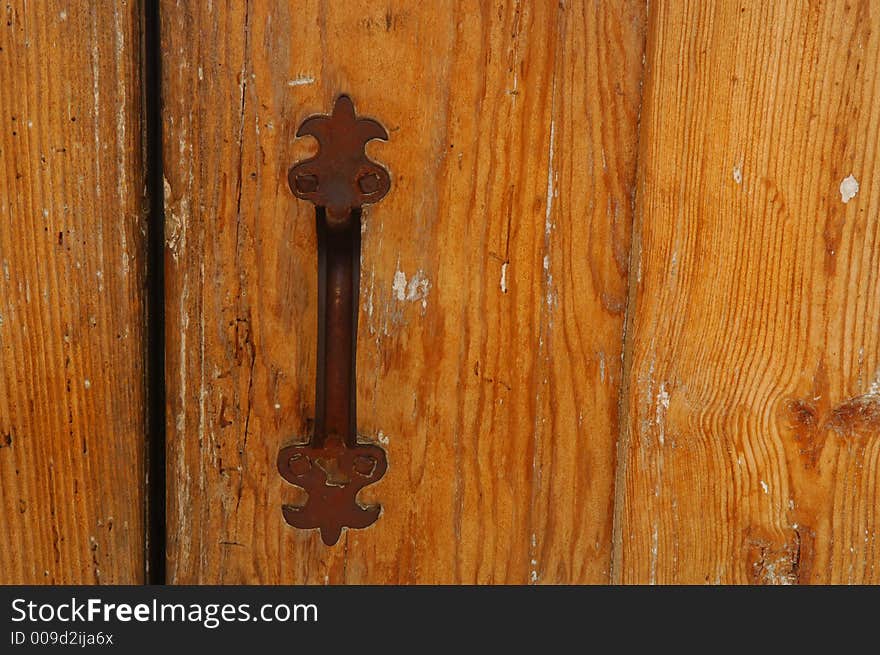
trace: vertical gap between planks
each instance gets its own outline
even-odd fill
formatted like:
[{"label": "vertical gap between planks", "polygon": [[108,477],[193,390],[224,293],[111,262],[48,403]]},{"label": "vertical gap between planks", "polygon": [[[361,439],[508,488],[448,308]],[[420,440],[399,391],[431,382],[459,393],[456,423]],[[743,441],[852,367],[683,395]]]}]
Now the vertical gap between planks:
[{"label": "vertical gap between planks", "polygon": [[145,172],[148,205],[146,271],[147,298],[146,309],[146,367],[147,375],[146,432],[145,583],[154,585],[165,583],[166,528],[165,523],[166,482],[165,467],[165,409],[166,395],[164,370],[165,328],[164,305],[164,201],[162,147],[161,65],[160,39],[159,0],[143,0],[143,85]]},{"label": "vertical gap between planks", "polygon": [[609,580],[611,584],[621,584],[620,572],[622,553],[622,517],[625,502],[627,465],[631,438],[629,428],[629,411],[631,392],[632,345],[633,339],[632,328],[637,307],[638,268],[641,256],[641,221],[639,183],[643,171],[642,130],[642,119],[648,70],[648,45],[653,33],[651,5],[645,2],[645,32],[642,41],[642,67],[639,86],[639,109],[636,128],[636,160],[631,199],[631,236],[627,278],[627,297],[622,335],[622,378],[618,393],[618,433],[615,471],[612,528],[611,558]]}]

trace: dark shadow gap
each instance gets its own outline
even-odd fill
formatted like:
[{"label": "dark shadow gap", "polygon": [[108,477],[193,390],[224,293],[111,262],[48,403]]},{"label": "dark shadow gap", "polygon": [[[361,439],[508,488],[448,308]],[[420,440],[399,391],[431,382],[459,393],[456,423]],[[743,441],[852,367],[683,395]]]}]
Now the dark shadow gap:
[{"label": "dark shadow gap", "polygon": [[147,479],[146,498],[146,537],[145,582],[152,585],[165,584],[165,563],[166,541],[165,516],[166,499],[165,446],[166,429],[165,420],[166,391],[165,387],[164,246],[164,198],[162,144],[161,57],[159,0],[144,0],[144,68],[143,103],[144,119],[146,192],[149,205],[147,232],[146,275],[147,297],[146,324],[147,417],[146,470]]}]

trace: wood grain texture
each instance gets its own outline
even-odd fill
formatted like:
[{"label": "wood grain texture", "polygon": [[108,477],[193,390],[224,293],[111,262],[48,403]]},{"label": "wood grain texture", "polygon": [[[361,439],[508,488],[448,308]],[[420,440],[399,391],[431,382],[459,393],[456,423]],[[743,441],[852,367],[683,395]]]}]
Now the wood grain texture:
[{"label": "wood grain texture", "polygon": [[140,6],[134,2],[12,2],[0,9],[0,479],[0,579],[1,583],[138,583],[144,579],[144,339],[143,174],[140,113]]},{"label": "wood grain texture", "polygon": [[[281,2],[178,3],[162,2],[166,214],[169,582],[178,583],[254,583],[601,582],[609,580],[615,443],[644,31],[643,7],[635,2]],[[386,477],[361,495],[382,501],[385,513],[373,527],[347,532],[336,548],[323,547],[316,531],[298,531],[284,524],[280,507],[298,498],[274,468],[279,447],[306,435],[314,404],[316,261],[313,207],[293,199],[286,186],[286,169],[315,146],[293,138],[302,118],[327,111],[341,92],[350,92],[360,113],[379,119],[391,132],[391,142],[370,144],[370,155],[390,168],[391,194],[365,213],[358,364],[360,433],[385,445],[391,465]]]},{"label": "wood grain texture", "polygon": [[[880,458],[880,175],[880,9],[874,2],[695,2],[651,2],[639,164],[635,254],[627,345],[626,428],[622,447],[614,579],[624,582],[693,583],[879,582],[880,543],[877,532]],[[860,182],[859,194],[844,204],[839,185],[851,174]]]}]

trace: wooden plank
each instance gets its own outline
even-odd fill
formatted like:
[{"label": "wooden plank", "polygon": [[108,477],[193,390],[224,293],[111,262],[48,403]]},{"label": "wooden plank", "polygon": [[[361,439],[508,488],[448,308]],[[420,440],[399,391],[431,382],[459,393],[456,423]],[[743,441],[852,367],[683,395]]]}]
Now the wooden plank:
[{"label": "wooden plank", "polygon": [[[643,9],[635,2],[586,3],[359,2],[173,3],[162,2],[164,68],[168,343],[169,581],[179,583],[601,582],[609,580],[614,458],[644,27]],[[337,548],[323,547],[315,531],[297,531],[283,523],[280,507],[298,497],[274,469],[280,446],[306,434],[314,403],[316,269],[313,209],[286,190],[285,170],[315,146],[294,141],[295,128],[307,115],[328,111],[337,93],[350,92],[359,110],[388,126],[392,140],[368,148],[392,172],[392,192],[365,214],[358,372],[360,433],[387,446],[391,468],[383,480],[362,495],[382,501],[385,513],[373,527],[346,533]]]},{"label": "wooden plank", "polygon": [[140,114],[140,19],[138,3],[12,2],[0,11],[0,277],[0,536],[0,583],[140,583],[144,577],[144,250],[143,173]]},{"label": "wooden plank", "polygon": [[[880,205],[878,132],[880,117],[880,15],[872,2],[689,2],[651,2],[639,168],[635,261],[627,345],[627,413],[619,477],[620,509],[615,539],[615,579],[623,582],[760,583],[877,582],[880,578],[877,521],[880,438]],[[840,184],[851,175],[861,183],[858,195],[844,202]]]}]

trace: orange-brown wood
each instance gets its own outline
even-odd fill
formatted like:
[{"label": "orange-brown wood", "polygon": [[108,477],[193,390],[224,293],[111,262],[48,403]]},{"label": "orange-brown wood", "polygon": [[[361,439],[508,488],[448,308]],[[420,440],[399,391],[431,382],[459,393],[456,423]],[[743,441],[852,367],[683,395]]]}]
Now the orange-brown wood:
[{"label": "orange-brown wood", "polygon": [[[663,2],[646,7],[637,2],[336,2],[313,0],[180,3],[161,1],[162,27],[168,437],[168,580],[173,583],[878,582],[876,516],[880,424],[880,192],[876,187],[880,116],[880,14],[870,2]],[[0,532],[0,583],[136,583],[145,580],[145,263],[142,4],[11,2],[0,11]],[[389,143],[370,143],[368,153],[392,172],[392,192],[364,216],[358,357],[359,433],[388,450],[389,472],[361,495],[384,505],[380,521],[326,548],[316,531],[295,531],[282,518],[281,505],[303,499],[275,470],[278,449],[308,436],[314,414],[317,289],[314,209],[287,190],[286,169],[316,149],[293,134],[304,117],[328,111],[343,91],[391,132]]]},{"label": "orange-brown wood", "polygon": [[0,583],[138,583],[144,579],[144,227],[140,52],[141,23],[139,2],[11,2],[0,8],[0,537]]},{"label": "orange-brown wood", "polygon": [[880,128],[880,11],[874,2],[694,2],[651,2],[638,181],[638,202],[627,348],[626,420],[619,473],[615,579],[622,582],[695,583],[879,582],[877,509],[880,498],[876,474],[880,449],[880,207],[878,132]]},{"label": "orange-brown wood", "polygon": [[[179,3],[162,2],[167,304],[169,582],[179,583],[470,582],[606,582],[610,574],[613,481],[644,28],[643,5],[635,2],[323,2],[318,1]],[[300,497],[274,469],[279,447],[306,436],[314,413],[316,254],[313,206],[292,198],[285,180],[287,168],[315,146],[293,139],[302,118],[329,110],[337,93],[351,93],[359,113],[379,119],[391,133],[390,143],[371,143],[367,152],[392,172],[392,190],[382,203],[366,210],[363,240],[358,376],[360,433],[388,450],[389,469],[384,479],[361,494],[384,504],[384,516],[366,530],[348,531],[336,547],[324,547],[316,531],[298,531],[285,524],[280,507]]]}]

